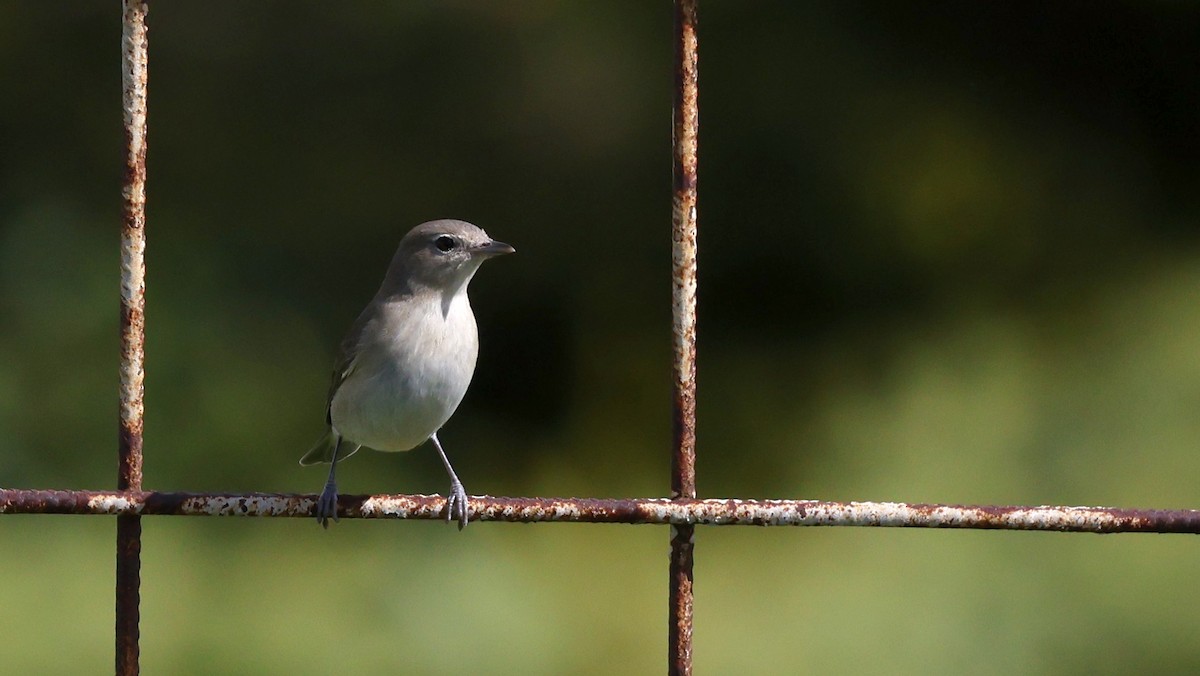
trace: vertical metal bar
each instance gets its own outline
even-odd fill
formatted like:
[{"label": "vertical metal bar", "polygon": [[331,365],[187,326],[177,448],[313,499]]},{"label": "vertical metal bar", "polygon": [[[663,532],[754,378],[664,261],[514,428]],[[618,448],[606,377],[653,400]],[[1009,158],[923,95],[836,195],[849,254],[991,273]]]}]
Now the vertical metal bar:
[{"label": "vertical metal bar", "polygon": [[[145,0],[124,0],[122,47],[123,113],[127,150],[123,192],[123,217],[121,247],[121,306],[120,321],[121,339],[118,490],[142,490],[142,469],[144,368],[145,242],[147,75],[147,4]],[[117,676],[131,676],[139,673],[139,624],[141,525],[139,516],[118,516],[117,521],[115,663]]]},{"label": "vertical metal bar", "polygon": [[[697,146],[698,130],[697,23],[696,0],[675,0],[674,22],[675,54],[675,86],[673,116],[673,225],[672,229],[674,376],[672,498],[696,498],[695,460],[697,233]],[[692,653],[694,525],[675,525],[671,529],[669,660],[668,674],[683,676],[691,673]]]}]

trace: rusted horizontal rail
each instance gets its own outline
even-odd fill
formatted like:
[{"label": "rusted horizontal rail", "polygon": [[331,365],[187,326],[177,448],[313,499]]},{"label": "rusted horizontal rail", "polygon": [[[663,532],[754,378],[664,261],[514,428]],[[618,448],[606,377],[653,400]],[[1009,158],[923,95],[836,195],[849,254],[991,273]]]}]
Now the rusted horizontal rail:
[{"label": "rusted horizontal rail", "polygon": [[[976,506],[874,502],[832,502],[809,500],[666,499],[662,498],[614,499],[498,497],[470,497],[470,518],[478,521],[545,522],[551,521],[644,524],[843,526],[1028,530],[1105,533],[1139,532],[1200,534],[1200,510],[1142,510],[1096,507],[1034,506]],[[83,491],[0,490],[0,514],[66,514],[313,517],[316,494],[213,494]],[[345,495],[338,497],[340,518],[438,519],[444,517],[445,499],[437,495]]]}]

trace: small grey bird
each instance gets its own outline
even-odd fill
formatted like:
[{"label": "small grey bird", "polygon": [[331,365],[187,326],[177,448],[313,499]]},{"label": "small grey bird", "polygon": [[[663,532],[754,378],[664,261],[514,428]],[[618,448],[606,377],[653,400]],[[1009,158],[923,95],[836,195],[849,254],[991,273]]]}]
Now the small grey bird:
[{"label": "small grey bird", "polygon": [[456,410],[472,379],[478,352],[477,326],[466,292],[469,282],[484,260],[516,251],[510,245],[491,239],[484,230],[462,220],[429,221],[414,228],[401,241],[378,292],[352,325],[342,344],[332,377],[326,410],[327,434],[300,460],[300,465],[331,463],[328,479],[316,506],[317,521],[327,528],[330,517],[337,521],[336,465],[365,446],[380,451],[396,452],[410,450],[430,439],[448,472],[451,484],[447,500],[446,521],[457,518],[461,531],[468,519],[468,498],[438,439],[437,432]]}]

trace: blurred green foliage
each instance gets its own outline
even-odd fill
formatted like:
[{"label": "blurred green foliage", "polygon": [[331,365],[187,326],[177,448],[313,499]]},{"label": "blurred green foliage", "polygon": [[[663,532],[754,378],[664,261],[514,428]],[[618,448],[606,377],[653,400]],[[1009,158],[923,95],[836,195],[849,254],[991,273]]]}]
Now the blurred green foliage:
[{"label": "blurred green foliage", "polygon": [[[705,2],[701,8],[701,225],[699,490],[706,496],[1190,507],[1200,504],[1200,83],[1200,7],[1191,2]],[[413,224],[437,217],[464,217],[518,248],[518,255],[487,266],[472,288],[483,341],[476,383],[442,437],[469,492],[517,495],[661,496],[668,490],[671,23],[669,3],[171,1],[151,8],[146,487],[159,490],[316,492],[324,476],[295,462],[317,435],[334,345],[379,281],[396,242]],[[665,660],[667,531],[654,527],[478,524],[461,533],[437,523],[345,522],[325,533],[307,520],[149,519],[145,524],[142,650],[145,673],[657,673]],[[698,533],[695,656],[697,673],[1194,673],[1200,668],[1198,554],[1191,537],[707,528]],[[115,483],[118,234],[122,148],[117,3],[0,2],[0,486],[107,489]],[[113,522],[96,517],[0,518],[0,665],[5,673],[103,673],[111,661]],[[440,463],[425,448],[403,456],[361,453],[341,473],[346,492],[444,492]]]}]

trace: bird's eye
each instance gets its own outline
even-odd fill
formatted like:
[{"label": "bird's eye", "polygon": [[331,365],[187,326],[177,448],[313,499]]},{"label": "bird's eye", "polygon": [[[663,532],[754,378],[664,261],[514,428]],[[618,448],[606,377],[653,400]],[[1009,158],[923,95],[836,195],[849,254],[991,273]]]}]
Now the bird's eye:
[{"label": "bird's eye", "polygon": [[437,237],[434,242],[438,250],[442,252],[448,252],[455,248],[456,244],[455,240],[451,236],[443,235]]}]

